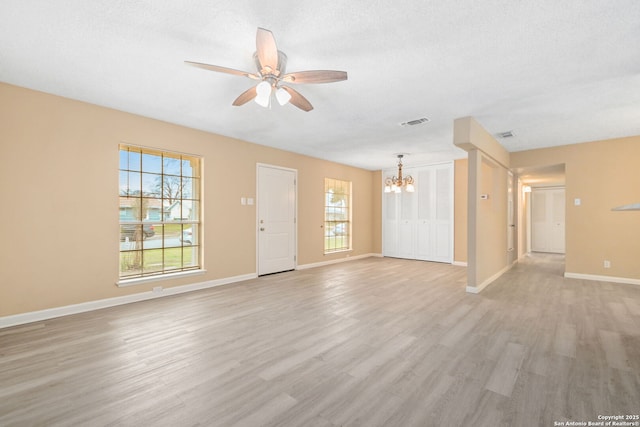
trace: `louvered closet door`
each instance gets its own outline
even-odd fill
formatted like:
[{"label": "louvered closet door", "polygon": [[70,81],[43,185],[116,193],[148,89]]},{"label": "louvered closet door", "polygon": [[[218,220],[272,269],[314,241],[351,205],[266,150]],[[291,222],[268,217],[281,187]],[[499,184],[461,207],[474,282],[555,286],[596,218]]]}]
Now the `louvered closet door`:
[{"label": "louvered closet door", "polygon": [[441,165],[436,167],[436,181],[435,185],[436,199],[436,209],[434,221],[435,225],[434,254],[430,260],[449,263],[453,262],[453,182],[453,163],[446,165]]},{"label": "louvered closet door", "polygon": [[[411,168],[405,169],[406,175],[412,175],[416,182],[416,193],[385,193],[383,207],[384,232],[383,237],[383,254],[387,256],[452,263],[453,259],[453,163]],[[392,171],[385,171],[387,175],[392,175]]]},{"label": "louvered closet door", "polygon": [[398,257],[398,194],[391,192],[393,193],[383,193],[383,253],[385,256]]},{"label": "louvered closet door", "polygon": [[400,215],[397,232],[398,236],[398,257],[405,258],[415,258],[415,205],[416,193],[409,193],[403,192],[398,195],[400,200]]},{"label": "louvered closet door", "polygon": [[452,198],[453,188],[453,170],[450,164],[433,166],[419,171],[418,177],[420,185],[416,187],[419,198],[417,213],[418,240],[416,258],[422,260],[452,263],[452,234],[453,202]]},{"label": "louvered closet door", "polygon": [[436,196],[434,189],[434,180],[435,170],[432,168],[422,168],[416,175],[416,182],[420,184],[416,186],[416,193],[418,194],[417,219],[417,249],[416,258],[422,260],[430,260],[433,255],[433,250],[435,234],[432,218],[435,214]]}]

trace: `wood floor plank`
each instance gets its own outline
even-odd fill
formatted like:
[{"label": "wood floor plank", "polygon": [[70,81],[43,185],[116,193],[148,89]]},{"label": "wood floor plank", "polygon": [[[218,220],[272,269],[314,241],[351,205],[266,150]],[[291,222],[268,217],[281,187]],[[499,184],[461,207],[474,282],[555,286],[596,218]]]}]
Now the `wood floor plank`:
[{"label": "wood floor plank", "polygon": [[626,370],[630,369],[628,358],[619,333],[604,330],[600,330],[599,334],[602,346],[604,350],[606,359],[611,368]]},{"label": "wood floor plank", "polygon": [[375,257],[350,262],[262,277],[235,284],[33,323],[0,330],[0,426],[228,426],[232,425],[301,426],[432,426],[451,425],[506,426],[553,425],[555,421],[595,421],[598,414],[637,414],[640,397],[640,287],[563,278],[563,256],[538,254],[526,258],[476,296],[465,293],[466,269],[444,264]]},{"label": "wood floor plank", "polygon": [[520,368],[525,355],[525,348],[522,344],[509,343],[506,348],[503,354],[496,364],[495,368],[486,385],[487,389],[502,395],[509,397],[519,374]]},{"label": "wood floor plank", "polygon": [[232,424],[232,427],[252,427],[266,423],[295,405],[297,401],[287,394],[279,394],[273,399],[267,402],[263,405],[254,409],[253,411]]},{"label": "wood floor plank", "polygon": [[394,358],[397,354],[401,352],[415,340],[415,337],[403,335],[399,335],[391,340],[373,354],[368,357],[348,372],[349,374],[357,378],[365,377],[369,375],[372,370],[390,360]]},{"label": "wood floor plank", "polygon": [[640,316],[640,302],[628,297],[623,297],[622,299],[628,310],[631,315],[635,316]]},{"label": "wood floor plank", "polygon": [[576,357],[576,340],[577,338],[575,325],[562,323],[557,326],[554,344],[554,350],[557,354],[569,357]]}]

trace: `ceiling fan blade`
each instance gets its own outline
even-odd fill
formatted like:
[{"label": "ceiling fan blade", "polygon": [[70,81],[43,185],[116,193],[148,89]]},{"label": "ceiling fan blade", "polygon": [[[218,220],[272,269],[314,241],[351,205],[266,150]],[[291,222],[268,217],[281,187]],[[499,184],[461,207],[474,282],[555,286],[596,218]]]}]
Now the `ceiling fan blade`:
[{"label": "ceiling fan blade", "polygon": [[258,27],[256,39],[256,50],[259,63],[260,63],[261,68],[260,72],[268,67],[267,74],[278,69],[278,51],[274,36],[271,31]]},{"label": "ceiling fan blade", "polygon": [[291,96],[290,103],[306,112],[310,111],[314,108],[309,101],[305,97],[295,90],[289,87],[285,86],[281,86],[281,88],[288,92]]},{"label": "ceiling fan blade", "polygon": [[240,95],[233,103],[234,106],[240,106],[254,99],[257,95],[256,86],[253,86],[247,90]]},{"label": "ceiling fan blade", "polygon": [[309,71],[305,71],[290,73],[283,76],[281,80],[291,83],[318,84],[321,83],[328,83],[346,80],[348,79],[347,72],[330,70],[313,70]]},{"label": "ceiling fan blade", "polygon": [[183,61],[188,65],[205,69],[212,71],[220,72],[234,75],[245,76],[254,79],[259,79],[260,77],[255,74],[230,68],[224,67],[208,64],[189,61]]}]

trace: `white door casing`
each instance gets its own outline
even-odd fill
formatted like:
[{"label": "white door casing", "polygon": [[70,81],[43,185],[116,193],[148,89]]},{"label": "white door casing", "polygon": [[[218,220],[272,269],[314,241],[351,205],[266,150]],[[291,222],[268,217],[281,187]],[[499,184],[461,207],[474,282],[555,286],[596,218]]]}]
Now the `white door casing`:
[{"label": "white door casing", "polygon": [[296,214],[297,210],[296,199],[296,189],[297,171],[290,169],[267,165],[259,164],[257,170],[257,235],[258,245],[257,267],[258,275],[262,275],[292,270],[296,268]]}]

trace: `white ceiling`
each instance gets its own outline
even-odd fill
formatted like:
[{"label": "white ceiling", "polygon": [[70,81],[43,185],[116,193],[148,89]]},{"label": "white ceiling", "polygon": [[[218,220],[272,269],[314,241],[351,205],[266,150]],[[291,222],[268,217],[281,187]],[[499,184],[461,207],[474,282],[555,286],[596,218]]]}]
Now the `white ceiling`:
[{"label": "white ceiling", "polygon": [[[511,151],[640,134],[640,0],[483,0],[438,1],[416,0],[325,0],[321,1],[213,0],[178,1],[174,0],[3,0],[0,4],[0,81],[266,145],[373,170],[395,167],[395,153],[407,153],[405,165],[417,165],[466,156],[452,144],[453,119],[473,115],[491,134],[511,130],[517,136],[500,141]],[[246,78],[217,73],[183,65],[184,59],[255,72],[253,56],[257,26],[272,30],[280,49],[289,56],[287,70],[331,69],[348,71],[349,79],[339,83],[295,86],[316,108],[308,114],[290,105],[265,109],[252,102],[240,107],[232,107],[233,99],[256,82]],[[431,120],[425,124],[406,128],[398,124],[425,116]]]}]

